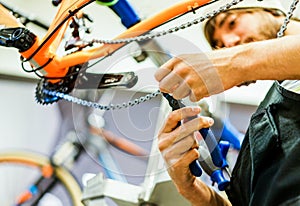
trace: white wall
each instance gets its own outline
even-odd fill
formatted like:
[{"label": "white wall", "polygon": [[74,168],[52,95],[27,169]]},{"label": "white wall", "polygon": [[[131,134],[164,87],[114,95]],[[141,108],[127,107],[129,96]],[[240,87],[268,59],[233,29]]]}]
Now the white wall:
[{"label": "white wall", "polygon": [[0,79],[0,92],[1,96],[0,107],[0,151],[7,149],[13,149],[20,148],[32,150],[46,154],[51,150],[53,142],[56,140],[58,127],[60,123],[60,116],[55,104],[50,106],[43,106],[35,102],[34,92],[36,84],[34,83],[15,81]]}]

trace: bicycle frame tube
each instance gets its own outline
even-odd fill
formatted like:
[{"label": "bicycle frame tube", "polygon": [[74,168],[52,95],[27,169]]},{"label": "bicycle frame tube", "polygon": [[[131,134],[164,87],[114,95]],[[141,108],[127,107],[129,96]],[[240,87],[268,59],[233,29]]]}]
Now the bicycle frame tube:
[{"label": "bicycle frame tube", "polygon": [[19,27],[24,25],[21,24],[17,21],[16,20],[14,16],[10,14],[10,13],[6,8],[1,5],[1,2],[0,5],[0,16],[3,17],[0,21],[0,25],[5,25],[7,27]]},{"label": "bicycle frame tube", "polygon": [[[69,16],[71,12],[90,2],[92,2],[95,0],[83,0],[79,1],[73,0],[64,0],[60,5],[56,14],[46,34],[43,39],[37,38],[36,42],[30,49],[20,54],[26,59],[30,58],[29,61],[36,69],[46,64],[50,58],[52,61],[40,71],[44,76],[51,77],[63,77],[68,71],[69,67],[78,64],[76,63],[74,64],[70,62],[66,65],[61,65],[62,60],[56,53],[57,49],[60,44],[71,19],[70,18],[60,26],[54,34],[51,33]],[[43,47],[31,58],[31,55],[39,48],[42,43],[44,43]]]},{"label": "bicycle frame tube", "polygon": [[[63,26],[53,35],[37,53],[34,57],[28,61],[37,68],[41,66],[46,65],[40,70],[46,77],[62,77],[66,75],[69,67],[87,62],[89,60],[102,57],[108,55],[125,44],[103,44],[97,47],[80,51],[61,57],[56,54],[56,50],[60,43],[69,22],[65,22]],[[140,35],[172,19],[197,7],[209,2],[209,0],[187,0],[178,3],[162,11],[151,17],[144,20],[130,28],[118,36],[113,39],[129,38]],[[66,10],[70,11],[70,3],[71,5],[71,10],[74,11],[74,9],[79,7],[91,1],[87,0],[78,1],[70,0],[64,0],[61,5],[57,14],[44,39],[49,35],[52,31],[63,19],[70,14]],[[20,54],[27,59],[30,57],[41,44],[43,41],[38,40],[30,49]],[[52,58],[49,64],[45,65],[48,60]]]}]

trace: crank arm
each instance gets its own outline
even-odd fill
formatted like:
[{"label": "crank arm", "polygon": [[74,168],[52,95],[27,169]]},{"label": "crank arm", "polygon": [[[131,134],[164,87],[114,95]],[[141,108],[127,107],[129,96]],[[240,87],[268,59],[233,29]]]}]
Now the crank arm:
[{"label": "crank arm", "polygon": [[113,88],[117,87],[118,88],[131,88],[137,83],[138,79],[134,72],[123,72],[119,73],[105,73],[101,74],[93,73],[81,73],[78,75],[78,79],[75,85],[75,88],[80,89],[98,89]]}]

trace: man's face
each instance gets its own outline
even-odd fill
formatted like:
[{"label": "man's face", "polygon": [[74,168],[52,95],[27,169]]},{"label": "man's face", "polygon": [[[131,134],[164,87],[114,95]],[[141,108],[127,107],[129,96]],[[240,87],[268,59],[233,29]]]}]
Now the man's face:
[{"label": "man's face", "polygon": [[230,12],[222,13],[215,17],[216,18],[215,31],[213,35],[213,41],[215,42],[216,48],[230,47],[251,42],[275,38],[278,30],[278,23],[273,15],[268,12],[264,11],[256,12]]}]

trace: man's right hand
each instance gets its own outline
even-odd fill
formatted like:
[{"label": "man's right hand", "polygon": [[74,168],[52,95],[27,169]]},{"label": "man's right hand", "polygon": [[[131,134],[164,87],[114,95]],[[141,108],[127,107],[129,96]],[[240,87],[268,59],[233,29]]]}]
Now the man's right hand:
[{"label": "man's right hand", "polygon": [[[171,59],[164,64],[156,71],[155,76],[156,79],[159,83],[159,87],[162,92],[169,93],[176,99],[181,99],[188,96],[193,103],[205,97],[220,93],[235,86],[243,84],[245,82],[252,81],[253,75],[252,77],[253,72],[249,73],[249,69],[246,67],[250,57],[247,56],[247,48],[243,47],[239,46],[217,50],[205,53],[197,53],[180,55]],[[247,72],[243,69],[247,68]]]}]

